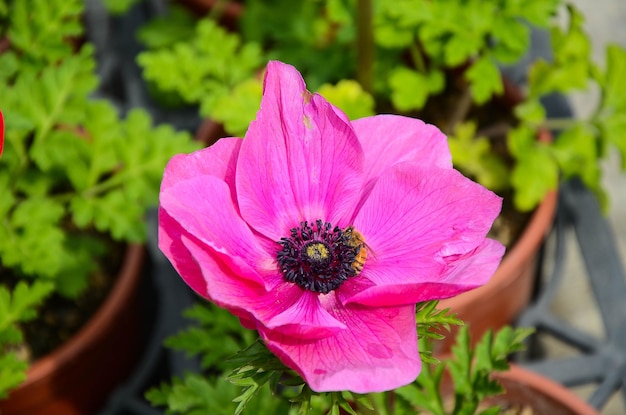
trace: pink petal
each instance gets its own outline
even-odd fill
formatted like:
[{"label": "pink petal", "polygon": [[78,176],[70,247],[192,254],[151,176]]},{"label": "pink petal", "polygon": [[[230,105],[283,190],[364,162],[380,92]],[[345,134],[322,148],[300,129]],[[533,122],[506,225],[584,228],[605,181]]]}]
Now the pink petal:
[{"label": "pink petal", "polygon": [[190,154],[180,154],[173,157],[169,162],[165,170],[161,186],[162,189],[166,189],[175,183],[198,176],[207,175],[214,176],[221,179],[227,183],[233,196],[235,195],[235,168],[241,145],[243,140],[239,138],[230,137],[220,139],[210,147],[196,151]]},{"label": "pink petal", "polygon": [[248,280],[240,278],[241,273],[249,272],[245,263],[233,263],[230,258],[215,252],[196,239],[182,236],[182,242],[189,253],[198,264],[204,278],[207,282],[207,296],[217,304],[244,318],[245,327],[259,329],[265,325],[275,332],[310,339],[317,339],[329,336],[346,327],[318,305],[319,301],[313,293],[305,292],[294,284],[287,283],[277,284],[269,290]]},{"label": "pink petal", "polygon": [[181,238],[182,235],[189,234],[164,210],[159,207],[159,218],[158,239],[159,247],[166,257],[169,259],[173,266],[186,283],[197,293],[203,297],[208,298],[207,282],[204,278],[197,262],[196,262],[182,243]]},{"label": "pink petal", "polygon": [[[466,178],[453,169],[424,169],[412,163],[400,163],[380,177],[355,219],[354,225],[363,235],[371,253],[360,276],[367,279],[378,287],[391,286],[390,290],[394,292],[404,289],[398,286],[436,282],[456,286],[431,299],[447,297],[450,292],[463,291],[481,284],[491,275],[493,268],[485,266],[483,273],[449,275],[445,281],[441,281],[448,271],[450,260],[454,255],[461,256],[473,252],[483,244],[487,233],[501,208],[501,200],[498,196]],[[380,288],[370,288],[353,297],[350,301],[365,301],[369,304],[393,305],[414,303],[425,300],[418,292],[408,291],[401,296],[385,296],[385,291]],[[494,251],[489,250],[489,264],[498,263],[503,249],[493,247]],[[388,205],[390,200],[394,201],[393,206]],[[380,292],[380,298],[374,294]]]},{"label": "pink petal", "polygon": [[368,181],[376,178],[381,175],[383,171],[397,163],[408,161],[419,163],[423,167],[429,167],[452,168],[452,162],[446,136],[436,127],[417,119],[388,114],[362,118],[352,122],[354,130],[364,150],[365,156],[365,165],[364,172]]},{"label": "pink petal", "polygon": [[418,277],[411,281],[404,280],[394,284],[393,281],[399,278],[395,270],[373,267],[368,273],[367,278],[377,281],[386,281],[385,285],[377,285],[364,289],[347,299],[347,303],[355,303],[375,307],[382,307],[413,304],[418,302],[449,298],[486,284],[495,272],[504,253],[504,247],[498,242],[490,239],[487,239],[475,250],[463,255],[449,258],[449,262],[438,277],[424,278],[421,282]]},{"label": "pink petal", "polygon": [[421,369],[421,364],[417,346],[415,307],[411,306],[392,308],[371,309],[356,305],[342,306],[340,299],[334,298],[331,309],[336,319],[345,322],[347,329],[337,332],[334,336],[312,341],[281,335],[271,331],[261,329],[260,334],[270,349],[286,364],[298,372],[312,389],[318,392],[347,390],[358,393],[376,392],[394,389],[414,381]]},{"label": "pink petal", "polygon": [[305,88],[304,82],[294,67],[277,62],[270,62],[266,74],[264,96],[256,120],[251,123],[242,146],[237,166],[237,197],[243,218],[259,232],[276,241],[289,234],[289,230],[305,220],[310,221],[322,219],[338,226],[348,226],[361,187],[362,149],[350,126],[337,115],[331,106],[320,95],[311,95]]},{"label": "pink petal", "polygon": [[[239,275],[264,286],[266,282],[262,280],[260,276],[269,270],[276,269],[276,264],[272,257],[273,253],[268,254],[258,242],[256,237],[239,216],[233,203],[229,189],[226,183],[214,176],[205,175],[192,177],[182,181],[173,183],[161,191],[160,200],[161,208],[183,229],[189,234],[214,250],[229,257],[234,261],[239,261],[249,264],[253,271]],[[168,225],[164,222],[161,226]],[[168,247],[162,247],[165,251]]]},{"label": "pink petal", "polygon": [[[269,329],[278,329],[284,334],[302,339],[313,339],[328,336],[338,331],[346,328],[345,324],[339,321],[321,306],[320,301],[320,296],[314,293],[304,290],[294,304],[281,313],[276,315],[267,322],[266,327]],[[324,329],[324,333],[319,332]]]}]

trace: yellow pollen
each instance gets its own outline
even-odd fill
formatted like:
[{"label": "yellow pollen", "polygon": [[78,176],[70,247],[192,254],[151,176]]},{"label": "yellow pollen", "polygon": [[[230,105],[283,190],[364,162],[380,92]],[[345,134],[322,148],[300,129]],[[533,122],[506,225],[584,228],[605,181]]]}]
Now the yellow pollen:
[{"label": "yellow pollen", "polygon": [[328,258],[329,254],[328,248],[324,244],[320,243],[310,244],[306,249],[306,256],[314,260],[323,260]]}]

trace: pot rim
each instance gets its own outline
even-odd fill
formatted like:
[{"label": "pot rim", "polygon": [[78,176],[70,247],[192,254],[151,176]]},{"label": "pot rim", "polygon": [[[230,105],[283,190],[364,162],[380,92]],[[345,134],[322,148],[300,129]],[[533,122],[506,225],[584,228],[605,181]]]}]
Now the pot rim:
[{"label": "pot rim", "polygon": [[511,381],[528,387],[535,392],[550,398],[554,401],[560,404],[569,411],[578,415],[599,415],[599,411],[567,388],[548,377],[515,364],[511,363],[508,371],[500,372],[496,372],[495,376],[498,380]]}]

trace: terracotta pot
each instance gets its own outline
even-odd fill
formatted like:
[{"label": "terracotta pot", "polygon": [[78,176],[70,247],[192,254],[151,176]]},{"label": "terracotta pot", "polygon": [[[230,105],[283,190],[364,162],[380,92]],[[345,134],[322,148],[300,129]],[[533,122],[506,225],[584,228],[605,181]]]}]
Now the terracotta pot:
[{"label": "terracotta pot", "polygon": [[0,413],[6,415],[92,415],[102,407],[110,392],[130,373],[141,349],[141,338],[138,334],[141,327],[141,313],[138,306],[138,288],[144,257],[144,247],[139,245],[130,245],[127,249],[122,267],[117,280],[111,291],[99,309],[85,325],[67,342],[46,356],[34,362],[28,371],[26,381],[18,388],[10,392],[8,400],[0,401]]},{"label": "terracotta pot", "polygon": [[504,395],[494,398],[493,402],[501,405],[512,404],[529,407],[533,409],[532,415],[599,415],[598,411],[565,387],[546,377],[516,365],[512,365],[508,372],[500,372],[495,375],[506,391]]}]

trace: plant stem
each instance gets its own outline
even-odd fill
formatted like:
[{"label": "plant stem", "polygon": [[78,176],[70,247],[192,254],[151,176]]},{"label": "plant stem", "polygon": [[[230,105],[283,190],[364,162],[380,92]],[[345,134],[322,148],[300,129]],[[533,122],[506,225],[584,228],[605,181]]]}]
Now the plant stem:
[{"label": "plant stem", "polygon": [[426,73],[426,65],[422,53],[419,49],[416,42],[411,44],[409,50],[413,64],[418,71],[422,73]]},{"label": "plant stem", "polygon": [[357,0],[357,80],[361,85],[365,91],[371,93],[373,88],[375,53],[374,46],[373,23],[373,9],[372,0]]},{"label": "plant stem", "polygon": [[470,88],[466,86],[463,91],[461,96],[451,114],[445,127],[445,131],[448,135],[454,133],[456,126],[465,119],[471,107],[472,103],[472,98]]}]

